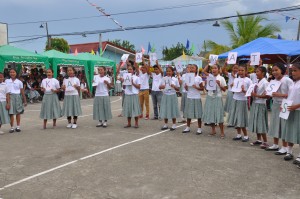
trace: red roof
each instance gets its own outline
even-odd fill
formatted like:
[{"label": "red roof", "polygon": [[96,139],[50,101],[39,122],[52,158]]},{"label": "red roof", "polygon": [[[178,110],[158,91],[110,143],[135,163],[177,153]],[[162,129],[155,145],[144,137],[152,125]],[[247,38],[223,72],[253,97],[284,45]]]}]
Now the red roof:
[{"label": "red roof", "polygon": [[[77,53],[87,52],[91,52],[93,50],[95,52],[97,52],[99,47],[99,42],[92,42],[92,43],[74,44],[69,45],[70,47],[71,52],[74,53],[77,48]],[[107,45],[109,45],[116,48],[135,54],[135,52],[120,46],[118,46],[110,42],[106,41],[102,42],[102,51],[104,51],[105,50]]]}]

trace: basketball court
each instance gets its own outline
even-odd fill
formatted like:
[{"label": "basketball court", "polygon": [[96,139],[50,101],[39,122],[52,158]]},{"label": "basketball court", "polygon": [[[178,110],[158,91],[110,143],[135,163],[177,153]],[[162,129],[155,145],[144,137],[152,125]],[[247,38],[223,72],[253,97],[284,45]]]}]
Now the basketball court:
[{"label": "basketball court", "polygon": [[[300,187],[299,180],[300,170],[290,162],[284,161],[282,156],[276,156],[271,152],[267,152],[248,143],[236,142],[232,141],[236,131],[232,128],[226,128],[226,138],[221,140],[219,136],[209,137],[210,127],[204,126],[202,135],[196,135],[196,123],[192,124],[191,133],[185,134],[181,133],[185,126],[178,123],[178,128],[173,132],[159,130],[164,122],[155,120],[140,120],[140,128],[123,128],[127,118],[117,117],[121,111],[121,99],[117,96],[111,97],[113,118],[108,124],[108,128],[96,128],[97,121],[93,121],[92,117],[93,103],[92,99],[81,100],[83,114],[78,120],[78,129],[66,129],[67,122],[65,118],[59,118],[56,129],[51,129],[52,123],[47,124],[49,129],[42,130],[42,121],[39,117],[41,103],[27,105],[21,120],[21,133],[5,134],[0,136],[0,198],[7,199],[60,199],[65,198],[76,199],[89,198],[122,199],[162,199],[233,198],[286,198],[295,199],[300,197]],[[10,129],[10,125],[5,125],[1,128],[6,132]],[[298,155],[300,147],[296,146],[294,154]],[[254,140],[255,136],[251,134],[250,138]]]}]

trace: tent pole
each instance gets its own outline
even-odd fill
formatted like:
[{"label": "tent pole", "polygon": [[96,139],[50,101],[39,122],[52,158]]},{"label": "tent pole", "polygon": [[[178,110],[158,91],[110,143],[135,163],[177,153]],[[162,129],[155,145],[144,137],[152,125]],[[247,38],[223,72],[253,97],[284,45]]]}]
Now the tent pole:
[{"label": "tent pole", "polygon": [[287,56],[287,70],[289,77],[290,75],[290,68],[289,70],[290,66],[290,62],[291,58],[290,56]]}]

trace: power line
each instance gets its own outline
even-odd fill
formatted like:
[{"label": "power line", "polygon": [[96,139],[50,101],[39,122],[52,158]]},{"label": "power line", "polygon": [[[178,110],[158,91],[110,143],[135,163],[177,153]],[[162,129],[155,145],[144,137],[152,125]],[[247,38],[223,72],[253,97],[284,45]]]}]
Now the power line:
[{"label": "power line", "polygon": [[[114,16],[132,14],[142,13],[151,12],[161,11],[165,10],[178,9],[184,8],[191,7],[206,5],[220,3],[226,3],[234,1],[238,1],[236,0],[219,0],[215,1],[210,1],[199,3],[194,3],[186,4],[171,6],[166,7],[149,9],[132,11],[115,13],[111,14],[110,15],[110,16]],[[21,22],[15,23],[9,23],[9,25],[20,25],[31,24],[47,22],[55,22],[68,21],[75,20],[88,19],[92,18],[107,17],[102,15],[101,16],[97,15],[98,16],[77,17],[70,18],[56,19],[40,21]]]},{"label": "power line", "polygon": [[[294,6],[277,9],[263,11],[244,14],[234,15],[223,17],[194,20],[166,23],[162,24],[150,25],[139,26],[129,27],[123,28],[127,31],[132,30],[139,30],[152,29],[159,28],[176,26],[181,25],[191,24],[207,22],[222,20],[224,20],[241,16],[247,16],[260,15],[269,13],[284,12],[288,11],[299,10],[300,9],[300,5],[296,5],[298,6]],[[49,36],[68,36],[79,35],[86,34],[84,35],[91,34],[97,34],[102,33],[115,32],[124,31],[123,29],[119,28],[115,29],[97,30],[92,31],[76,32],[66,33],[52,34]],[[36,38],[20,40],[10,42],[10,43],[14,43],[21,42],[29,40],[43,38],[41,37],[37,38]],[[47,36],[42,36],[45,37]]]}]

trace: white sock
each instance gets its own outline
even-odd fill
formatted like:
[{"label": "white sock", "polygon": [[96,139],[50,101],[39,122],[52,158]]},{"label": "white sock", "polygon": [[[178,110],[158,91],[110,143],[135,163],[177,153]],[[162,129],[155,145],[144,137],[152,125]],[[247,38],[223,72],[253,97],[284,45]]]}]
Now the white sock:
[{"label": "white sock", "polygon": [[235,137],[239,138],[243,136],[241,134],[236,134],[238,135]]},{"label": "white sock", "polygon": [[287,147],[286,148],[287,153],[292,154],[292,148],[294,147],[289,146]]},{"label": "white sock", "polygon": [[248,136],[244,136],[244,139],[248,139]]},{"label": "white sock", "polygon": [[174,130],[176,128],[176,124],[173,124],[172,127]]},{"label": "white sock", "polygon": [[166,122],[163,127],[167,127],[167,126]]},{"label": "white sock", "polygon": [[189,131],[190,129],[190,127],[186,127],[184,131]]},{"label": "white sock", "polygon": [[279,151],[280,152],[285,153],[283,152],[287,152],[287,147],[281,147]]},{"label": "white sock", "polygon": [[202,130],[203,129],[199,128],[198,127],[197,132],[202,132]]},{"label": "white sock", "polygon": [[20,128],[20,126],[16,126],[16,128]]}]

